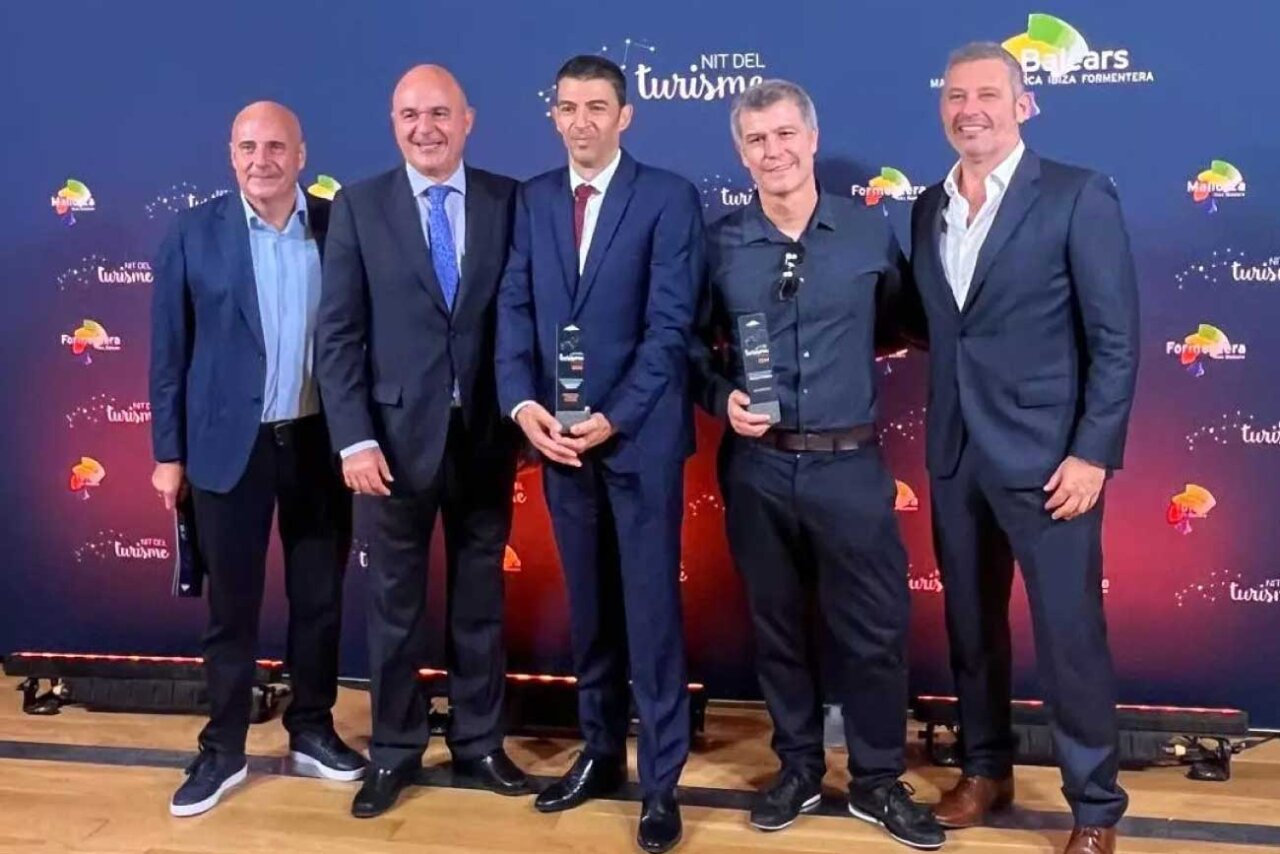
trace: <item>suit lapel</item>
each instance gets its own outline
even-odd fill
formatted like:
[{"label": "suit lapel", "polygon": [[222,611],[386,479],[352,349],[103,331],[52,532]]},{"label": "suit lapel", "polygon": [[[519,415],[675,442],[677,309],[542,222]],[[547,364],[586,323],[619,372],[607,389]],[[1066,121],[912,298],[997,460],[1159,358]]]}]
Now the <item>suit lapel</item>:
[{"label": "suit lapel", "polygon": [[266,352],[254,269],[249,241],[249,233],[241,195],[237,193],[229,193],[221,199],[219,238],[220,247],[229,272],[233,279],[232,284],[237,305],[254,338],[260,352]]},{"label": "suit lapel", "polygon": [[570,188],[569,170],[567,166],[562,172],[560,186],[556,189],[552,203],[551,219],[555,245],[563,270],[563,280],[568,298],[572,301],[578,285],[578,254],[575,246],[573,228],[573,205],[572,192]]},{"label": "suit lapel", "polygon": [[637,169],[635,161],[624,151],[617,169],[605,193],[592,237],[581,280],[574,295],[573,313],[576,315],[586,301],[599,272],[605,256],[624,215],[633,194],[633,187]]},{"label": "suit lapel", "polygon": [[390,229],[410,268],[439,310],[448,315],[449,311],[439,284],[430,261],[430,254],[422,229],[418,202],[413,196],[408,177],[402,168],[391,175],[392,186],[386,201],[386,215]]},{"label": "suit lapel", "polygon": [[923,212],[922,223],[924,232],[920,237],[926,244],[922,249],[922,257],[925,263],[932,267],[932,279],[941,285],[938,296],[953,314],[959,314],[959,309],[952,290],[941,253],[941,241],[944,217],[945,190],[939,186],[938,192],[931,194],[929,205]]},{"label": "suit lapel", "polygon": [[980,250],[963,311],[966,315],[971,309],[996,258],[1027,214],[1039,195],[1038,180],[1040,173],[1039,158],[1027,149],[1014,173],[987,237]]},{"label": "suit lapel", "polygon": [[324,255],[324,245],[327,229],[331,202],[305,194],[309,231],[316,244],[319,256],[323,259]]},{"label": "suit lapel", "polygon": [[486,297],[476,279],[477,270],[483,266],[484,257],[490,247],[492,232],[496,221],[495,202],[489,193],[487,185],[476,171],[468,167],[466,173],[465,218],[465,244],[460,272],[459,292],[455,299],[454,316],[461,316],[463,311],[468,311],[477,298]]}]

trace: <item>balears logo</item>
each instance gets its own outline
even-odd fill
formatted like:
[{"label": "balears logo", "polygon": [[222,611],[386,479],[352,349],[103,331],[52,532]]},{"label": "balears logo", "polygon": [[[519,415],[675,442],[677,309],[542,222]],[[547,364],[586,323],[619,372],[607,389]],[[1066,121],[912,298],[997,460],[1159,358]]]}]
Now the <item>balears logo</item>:
[{"label": "balears logo", "polygon": [[93,196],[87,185],[77,179],[68,179],[65,184],[51,198],[50,205],[67,226],[76,224],[75,213],[84,213],[96,211],[96,204]]},{"label": "balears logo", "polygon": [[84,498],[88,500],[90,490],[99,486],[105,477],[106,473],[101,463],[90,457],[82,456],[78,462],[72,466],[68,484],[70,491],[82,494]]},{"label": "balears logo", "polygon": [[99,322],[86,318],[77,329],[70,335],[64,334],[60,336],[60,344],[69,347],[72,353],[77,356],[83,356],[86,364],[92,364],[90,351],[107,352],[119,351],[123,344],[119,337],[110,335]]},{"label": "balears logo", "polygon": [[1194,376],[1202,376],[1205,371],[1203,363],[1205,359],[1233,361],[1246,359],[1248,349],[1244,344],[1231,342],[1222,330],[1209,324],[1200,324],[1195,332],[1185,337],[1184,342],[1166,341],[1166,354],[1178,357],[1180,363]]},{"label": "balears logo", "polygon": [[342,189],[342,184],[332,177],[324,174],[318,174],[315,182],[307,188],[307,192],[312,196],[329,201],[333,201],[338,191]]},{"label": "balears logo", "polygon": [[919,510],[919,501],[913,489],[906,483],[900,480],[896,480],[896,492],[894,510],[900,512],[915,512]]},{"label": "balears logo", "polygon": [[853,184],[851,190],[854,197],[862,197],[867,206],[876,206],[886,197],[898,201],[914,202],[927,187],[912,184],[902,171],[885,165],[876,176],[870,179],[867,185]]},{"label": "balears logo", "polygon": [[1192,530],[1191,519],[1205,519],[1216,505],[1216,500],[1209,490],[1197,484],[1188,483],[1181,492],[1172,497],[1166,511],[1166,522],[1182,534],[1190,534]]},{"label": "balears logo", "polygon": [[1195,179],[1187,181],[1187,191],[1196,203],[1211,203],[1218,198],[1243,198],[1246,194],[1247,186],[1244,176],[1237,167],[1227,161],[1215,159],[1211,161],[1210,168],[1200,172]]},{"label": "balears logo", "polygon": [[1021,64],[1028,85],[1053,85],[1149,83],[1155,79],[1151,71],[1133,69],[1130,51],[1126,48],[1092,49],[1083,35],[1073,26],[1064,20],[1044,13],[1029,14],[1027,30],[1003,41],[1003,47]]}]

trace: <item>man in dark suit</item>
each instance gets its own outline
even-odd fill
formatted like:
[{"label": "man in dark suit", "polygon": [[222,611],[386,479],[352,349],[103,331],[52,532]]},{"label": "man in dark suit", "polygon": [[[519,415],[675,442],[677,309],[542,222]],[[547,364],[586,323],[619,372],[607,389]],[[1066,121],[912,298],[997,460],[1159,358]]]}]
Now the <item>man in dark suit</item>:
[{"label": "man in dark suit", "polygon": [[[665,851],[677,843],[682,829],[674,790],[689,748],[689,714],[678,576],[683,499],[683,463],[693,449],[692,415],[687,388],[687,351],[696,303],[702,235],[700,198],[689,181],[638,163],[620,148],[620,135],[633,118],[620,69],[607,59],[585,56],[570,60],[559,72],[553,117],[568,150],[570,165],[533,178],[520,188],[510,257],[499,295],[498,364],[499,399],[546,461],[544,485],[570,598],[572,644],[586,748],[566,776],[541,794],[535,805],[545,813],[570,808],[625,783],[629,674],[639,716],[639,774],[645,797],[638,839],[645,850]],[[557,365],[573,366],[576,351],[580,373],[562,375]]]},{"label": "man in dark suit", "polygon": [[960,160],[943,182],[926,190],[913,209],[913,272],[928,322],[931,374],[927,422],[927,462],[931,480],[935,546],[945,588],[947,622],[960,711],[964,777],[936,808],[937,819],[947,827],[970,827],[1013,799],[1008,606],[1015,559],[1024,573],[1035,633],[1039,671],[1051,717],[1054,742],[1076,828],[1066,849],[1069,854],[1109,854],[1128,798],[1118,784],[1116,690],[1103,613],[1101,540],[1103,489],[1108,475],[1121,467],[1138,362],[1138,307],[1135,270],[1115,189],[1103,175],[1040,158],[1021,143],[1019,127],[1031,108],[1019,63],[997,44],[975,44],[955,52],[948,65],[940,107],[945,131]]},{"label": "man in dark suit", "polygon": [[325,265],[317,344],[319,378],[335,448],[340,451],[345,482],[358,494],[357,508],[371,523],[368,625],[372,680],[372,768],[351,809],[358,818],[385,813],[416,775],[429,737],[428,706],[416,678],[428,652],[425,601],[429,547],[437,513],[444,517],[448,597],[447,660],[452,718],[448,739],[454,771],[506,796],[528,793],[527,779],[504,752],[503,556],[510,528],[517,434],[498,412],[493,371],[495,294],[505,261],[516,181],[463,164],[463,150],[475,116],[456,80],[443,67],[417,66],[403,75],[393,94],[391,120],[405,164],[340,191],[335,202]]},{"label": "man in dark suit", "polygon": [[210,622],[203,643],[211,718],[199,737],[200,752],[170,804],[171,814],[188,817],[211,809],[225,792],[246,779],[245,749],[272,514],[278,509],[290,614],[286,657],[294,695],[284,715],[293,761],[329,779],[358,780],[366,763],[334,734],[331,709],[336,697],[342,582],[351,536],[351,503],[331,454],[313,371],[313,342],[329,203],[304,196],[297,182],[307,154],[297,118],[279,103],[259,102],[244,108],[233,123],[229,153],[240,190],[180,214],[159,252],[155,267],[150,388],[155,469],[151,480],[170,510],[190,492],[202,555],[208,568]]}]

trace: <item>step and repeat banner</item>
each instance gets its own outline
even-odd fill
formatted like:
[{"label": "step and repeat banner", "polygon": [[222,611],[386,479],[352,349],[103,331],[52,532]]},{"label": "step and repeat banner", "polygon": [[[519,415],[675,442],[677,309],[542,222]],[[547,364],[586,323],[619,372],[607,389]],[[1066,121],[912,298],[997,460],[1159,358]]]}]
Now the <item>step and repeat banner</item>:
[{"label": "step and repeat banner", "polygon": [[[478,113],[467,156],[476,165],[523,179],[565,161],[547,113],[556,69],[571,54],[599,51],[624,65],[637,117],[623,141],[638,159],[682,173],[701,189],[708,221],[750,200],[753,189],[730,141],[729,99],[752,81],[777,75],[801,82],[816,100],[821,131],[820,176],[825,192],[850,195],[889,219],[905,246],[910,206],[954,162],[937,117],[940,79],[948,50],[973,39],[1000,40],[1022,60],[1039,112],[1023,129],[1029,145],[1045,156],[1098,169],[1115,179],[1132,236],[1142,294],[1141,370],[1126,468],[1108,487],[1105,596],[1124,702],[1243,707],[1259,726],[1280,726],[1280,524],[1280,383],[1280,118],[1275,111],[1273,34],[1280,29],[1280,4],[1238,1],[1162,3],[850,0],[581,3],[517,0],[294,0],[200,4],[65,2],[6,4],[0,12],[0,93],[5,121],[0,210],[0,443],[6,487],[0,495],[0,652],[28,649],[175,654],[198,654],[205,604],[170,598],[173,526],[152,489],[147,378],[152,253],[176,213],[233,189],[227,146],[231,119],[243,104],[268,97],[293,107],[302,119],[310,155],[303,187],[324,194],[398,162],[389,120],[390,89],[408,65],[431,60],[455,71]],[[688,464],[682,577],[691,671],[715,696],[756,697],[744,598],[725,545],[713,464],[720,426],[699,415],[699,452]],[[884,444],[899,484],[898,511],[911,559],[913,689],[949,691],[942,584],[931,552],[923,445],[926,357],[911,351],[881,361]],[[567,604],[535,465],[520,471],[506,577],[511,668],[519,671],[568,672]],[[343,672],[366,675],[363,599],[367,552],[359,530],[347,587]],[[1038,696],[1026,600],[1019,588],[1014,604],[1019,696]],[[262,651],[280,654],[285,611],[278,553],[273,555]],[[443,572],[432,572],[432,608],[443,610]]]}]

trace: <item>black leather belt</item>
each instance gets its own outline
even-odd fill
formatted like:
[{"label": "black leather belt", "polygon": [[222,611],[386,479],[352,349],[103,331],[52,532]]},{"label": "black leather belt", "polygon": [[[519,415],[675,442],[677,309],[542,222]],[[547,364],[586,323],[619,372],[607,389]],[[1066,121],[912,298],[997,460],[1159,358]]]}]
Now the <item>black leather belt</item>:
[{"label": "black leather belt", "polygon": [[793,452],[829,452],[850,451],[878,443],[875,426],[871,424],[863,424],[845,430],[820,432],[809,432],[778,430],[770,430],[756,441],[784,451]]}]

